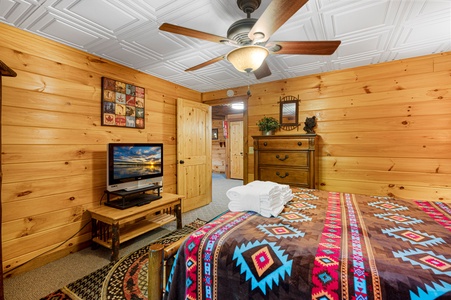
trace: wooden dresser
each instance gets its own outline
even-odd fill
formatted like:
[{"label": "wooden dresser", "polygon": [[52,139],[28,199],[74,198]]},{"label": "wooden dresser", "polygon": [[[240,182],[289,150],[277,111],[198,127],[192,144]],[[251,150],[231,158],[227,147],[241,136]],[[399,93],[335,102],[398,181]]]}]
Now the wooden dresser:
[{"label": "wooden dresser", "polygon": [[300,135],[285,135],[263,136],[253,136],[254,142],[254,176],[255,180],[269,181],[296,186],[311,188],[316,188],[316,166],[315,162],[316,134],[304,134]]}]

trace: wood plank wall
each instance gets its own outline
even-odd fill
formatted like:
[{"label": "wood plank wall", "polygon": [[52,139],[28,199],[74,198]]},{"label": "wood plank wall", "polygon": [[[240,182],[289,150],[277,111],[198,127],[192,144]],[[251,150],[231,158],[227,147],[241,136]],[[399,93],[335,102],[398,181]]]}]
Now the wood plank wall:
[{"label": "wood plank wall", "polygon": [[[89,225],[77,233],[89,219],[85,209],[99,204],[105,185],[106,143],[111,142],[156,141],[165,143],[165,192],[175,192],[176,134],[176,99],[180,97],[200,102],[200,93],[176,85],[5,25],[1,23],[0,58],[18,73],[17,78],[3,78],[3,187],[2,194],[3,216],[3,268],[9,275],[57,258],[86,246],[90,238]],[[253,93],[248,102],[248,144],[252,145],[252,135],[260,134],[255,123],[264,115],[278,117],[280,96],[292,95],[301,97],[300,120],[315,115],[318,120],[317,132],[320,136],[318,154],[320,188],[378,195],[392,195],[400,197],[451,201],[450,175],[451,171],[451,95],[451,52],[410,59],[250,86]],[[146,130],[141,130],[100,126],[100,79],[102,75],[146,87]],[[226,90],[203,93],[202,101],[226,98]],[[249,180],[253,180],[253,156],[249,155],[248,172]],[[246,96],[247,86],[234,89],[236,95]],[[298,131],[278,132],[291,134],[304,133],[301,126]],[[23,268],[9,271],[30,260]],[[40,260],[31,260],[41,254]]]},{"label": "wood plank wall", "polygon": [[[251,86],[252,95],[248,102],[248,145],[253,145],[252,135],[261,134],[255,124],[263,115],[279,118],[279,106],[277,102],[284,96],[298,96],[301,100],[299,109],[300,121],[304,122],[306,117],[316,116],[318,122],[316,131],[319,136],[318,158],[319,188],[325,190],[343,191],[376,195],[385,195],[411,199],[424,199],[451,202],[451,53],[444,53],[337,71],[254,85]],[[226,97],[226,89],[202,94],[203,102]],[[253,155],[249,155],[248,169],[249,181],[253,181]],[[302,124],[297,131],[280,131],[276,134],[291,134],[304,133]],[[245,95],[247,87],[234,88],[235,95]]]},{"label": "wood plank wall", "polygon": [[224,120],[216,119],[212,119],[212,129],[218,129],[218,140],[212,140],[212,171],[216,173],[225,173],[226,171],[227,158],[226,147],[226,143],[229,140],[224,138],[223,123]]},{"label": "wood plank wall", "polygon": [[[37,266],[85,247],[91,238],[89,216],[85,209],[100,205],[106,181],[106,145],[110,142],[164,142],[164,191],[176,193],[176,98],[182,98],[201,102],[200,93],[119,65],[0,23],[0,59],[17,72],[17,78],[3,78],[3,144],[2,148],[3,174],[2,204],[3,208],[3,267],[8,276]],[[137,129],[101,126],[100,112],[101,98],[101,79],[102,75],[146,88],[146,128],[142,130]],[[27,262],[22,268],[14,269]],[[40,259],[32,260],[40,255]]]}]

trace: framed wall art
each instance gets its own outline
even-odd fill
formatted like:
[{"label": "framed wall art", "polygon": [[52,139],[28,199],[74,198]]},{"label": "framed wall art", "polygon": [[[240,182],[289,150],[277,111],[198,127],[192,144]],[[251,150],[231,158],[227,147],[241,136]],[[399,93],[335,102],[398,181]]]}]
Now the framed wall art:
[{"label": "framed wall art", "polygon": [[102,106],[101,110],[102,126],[112,126],[134,128],[145,128],[145,89],[141,87],[104,77],[102,77]]},{"label": "framed wall art", "polygon": [[214,129],[212,129],[212,140],[218,140],[218,129],[216,128]]}]

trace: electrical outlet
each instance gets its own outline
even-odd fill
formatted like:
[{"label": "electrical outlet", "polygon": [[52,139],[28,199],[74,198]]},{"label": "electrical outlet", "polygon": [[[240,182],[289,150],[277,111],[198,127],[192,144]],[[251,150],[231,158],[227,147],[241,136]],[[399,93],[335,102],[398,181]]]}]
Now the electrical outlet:
[{"label": "electrical outlet", "polygon": [[247,153],[251,154],[254,154],[254,147],[249,147],[249,152]]}]

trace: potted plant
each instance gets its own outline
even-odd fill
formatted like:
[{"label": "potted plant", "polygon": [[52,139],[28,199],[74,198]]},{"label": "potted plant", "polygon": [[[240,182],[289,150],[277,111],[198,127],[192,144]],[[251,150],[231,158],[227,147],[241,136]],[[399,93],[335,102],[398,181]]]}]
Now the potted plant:
[{"label": "potted plant", "polygon": [[258,127],[261,132],[262,130],[262,134],[265,135],[273,135],[275,132],[280,126],[279,122],[276,119],[272,117],[267,117],[265,116],[257,122]]}]

